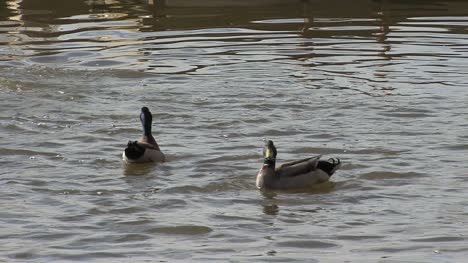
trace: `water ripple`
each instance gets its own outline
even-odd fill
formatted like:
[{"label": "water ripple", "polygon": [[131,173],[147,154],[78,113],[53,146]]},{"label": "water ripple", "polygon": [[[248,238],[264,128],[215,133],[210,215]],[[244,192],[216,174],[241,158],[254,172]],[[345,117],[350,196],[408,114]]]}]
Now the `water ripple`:
[{"label": "water ripple", "polygon": [[[52,1],[23,0],[0,3],[0,178],[1,213],[3,252],[0,261],[126,261],[209,262],[232,261],[279,262],[378,261],[464,262],[466,255],[465,221],[467,213],[465,198],[467,139],[466,101],[467,5],[464,1],[430,0],[423,5],[408,1],[308,1],[260,0],[238,1],[155,1],[120,0],[104,1],[69,1],[65,7]],[[278,163],[314,155],[340,158],[344,164],[328,183],[309,189],[294,191],[257,191],[254,178],[262,164],[263,138],[274,140],[278,147]],[[142,134],[138,115],[142,106],[148,106],[153,112],[153,131],[168,161],[157,165],[122,165],[121,154],[128,140],[137,140]]]}]

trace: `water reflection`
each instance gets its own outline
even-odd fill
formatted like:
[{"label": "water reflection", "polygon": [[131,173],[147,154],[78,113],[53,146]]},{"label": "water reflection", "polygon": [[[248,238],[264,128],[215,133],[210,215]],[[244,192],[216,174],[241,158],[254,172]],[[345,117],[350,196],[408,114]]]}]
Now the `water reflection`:
[{"label": "water reflection", "polygon": [[149,175],[155,169],[156,165],[151,163],[145,164],[127,164],[123,163],[122,165],[123,169],[123,175],[126,176],[142,176]]},{"label": "water reflection", "polygon": [[274,216],[278,215],[279,211],[279,207],[275,204],[270,204],[268,205],[264,205],[263,208],[263,212],[265,215],[269,215]]},{"label": "water reflection", "polygon": [[239,6],[243,7],[262,6],[268,6],[275,5],[279,6],[292,3],[296,4],[301,2],[304,0],[239,0],[235,1],[227,0],[205,0],[201,1],[181,0],[148,0],[149,3],[159,7],[173,7],[182,8],[205,7],[219,7],[223,8],[226,7]]},{"label": "water reflection", "polygon": [[[265,215],[276,216],[279,214],[281,205],[279,204],[285,201],[281,199],[292,195],[301,195],[306,196],[311,199],[312,203],[314,199],[313,195],[321,195],[325,194],[330,193],[336,190],[337,182],[329,181],[309,188],[302,189],[286,190],[279,191],[259,190],[259,192],[263,198],[261,205],[262,206],[262,210]],[[316,212],[315,210],[312,212]]]},{"label": "water reflection", "polygon": [[263,197],[262,203],[263,213],[266,215],[274,216],[278,215],[279,211],[278,201],[276,200],[277,196],[278,196],[276,192],[272,191],[264,190],[260,190],[262,191],[259,191]]},{"label": "water reflection", "polygon": [[[9,33],[2,33],[5,39],[3,53],[19,61],[49,65],[62,65],[66,67],[103,68],[122,68],[163,74],[170,73],[199,73],[212,72],[210,66],[238,64],[249,60],[268,61],[290,59],[298,61],[305,69],[296,75],[311,75],[309,69],[328,61],[324,58],[337,55],[343,59],[342,66],[349,64],[347,51],[353,51],[357,57],[351,60],[372,60],[376,57],[389,63],[382,63],[375,69],[374,76],[384,82],[388,72],[387,67],[394,56],[393,47],[397,42],[388,40],[395,26],[409,18],[422,15],[429,9],[432,13],[448,11],[456,15],[463,6],[468,4],[436,1],[428,1],[422,9],[416,9],[416,4],[363,0],[350,2],[344,1],[293,0],[289,1],[264,0],[254,1],[227,1],[236,4],[228,5],[223,1],[118,1],[72,1],[66,4],[56,0],[33,1],[29,0],[10,0],[5,2],[6,19],[15,23],[5,25]],[[403,8],[409,9],[398,16],[390,15]],[[370,46],[373,41],[378,47],[363,49],[362,44]],[[384,85],[374,85],[379,89],[392,89]],[[358,91],[368,95],[374,95],[366,91]],[[203,56],[203,61],[196,57]]]}]

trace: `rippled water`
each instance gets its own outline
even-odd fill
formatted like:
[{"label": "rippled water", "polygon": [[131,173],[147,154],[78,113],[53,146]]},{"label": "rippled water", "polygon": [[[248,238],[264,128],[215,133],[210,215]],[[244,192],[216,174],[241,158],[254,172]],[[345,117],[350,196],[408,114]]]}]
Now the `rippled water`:
[{"label": "rippled water", "polygon": [[[90,262],[403,262],[465,262],[468,251],[467,155],[468,151],[468,21],[466,1],[343,1],[209,0],[187,1],[87,0],[60,1],[7,0],[0,3],[0,240],[0,261],[15,262],[85,261]],[[280,162],[319,154],[341,158],[345,164],[329,183],[305,192],[261,192],[255,189],[255,176],[261,164],[262,137],[276,141]],[[139,108],[144,105],[153,110],[155,136],[170,160],[162,165],[122,166],[120,154],[128,140],[140,137]]]}]

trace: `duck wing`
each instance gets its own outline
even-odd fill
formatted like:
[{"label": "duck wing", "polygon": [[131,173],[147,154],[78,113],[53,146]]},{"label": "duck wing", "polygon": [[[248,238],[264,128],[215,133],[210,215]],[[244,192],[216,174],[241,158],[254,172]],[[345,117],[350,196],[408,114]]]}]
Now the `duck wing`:
[{"label": "duck wing", "polygon": [[124,151],[127,158],[135,160],[143,156],[146,150],[149,149],[155,150],[159,150],[160,149],[151,144],[143,142],[137,141],[129,141]]},{"label": "duck wing", "polygon": [[309,172],[316,169],[320,159],[321,155],[313,157],[290,162],[283,164],[275,170],[276,174],[277,175],[281,177],[292,177],[301,175]]},{"label": "duck wing", "polygon": [[158,147],[155,145],[150,143],[138,141],[139,142],[135,142],[141,147],[147,149],[160,150],[159,147]]},{"label": "duck wing", "polygon": [[139,141],[129,141],[126,148],[125,147],[124,153],[127,158],[133,160],[135,160],[143,156],[144,152],[145,152],[146,148],[142,146],[137,142]]}]

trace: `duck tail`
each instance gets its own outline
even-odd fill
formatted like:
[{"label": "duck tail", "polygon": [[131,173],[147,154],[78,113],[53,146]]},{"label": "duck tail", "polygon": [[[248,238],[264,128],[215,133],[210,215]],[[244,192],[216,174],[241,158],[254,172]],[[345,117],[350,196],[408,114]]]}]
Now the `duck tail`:
[{"label": "duck tail", "polygon": [[328,174],[330,176],[332,176],[336,170],[337,170],[341,167],[341,163],[340,159],[336,158],[331,158],[326,161],[322,160],[319,161],[317,165],[317,168],[322,170]]},{"label": "duck tail", "polygon": [[137,141],[129,141],[126,148],[125,149],[125,156],[129,159],[135,160],[139,158],[144,155],[145,149],[145,148],[140,146]]}]

